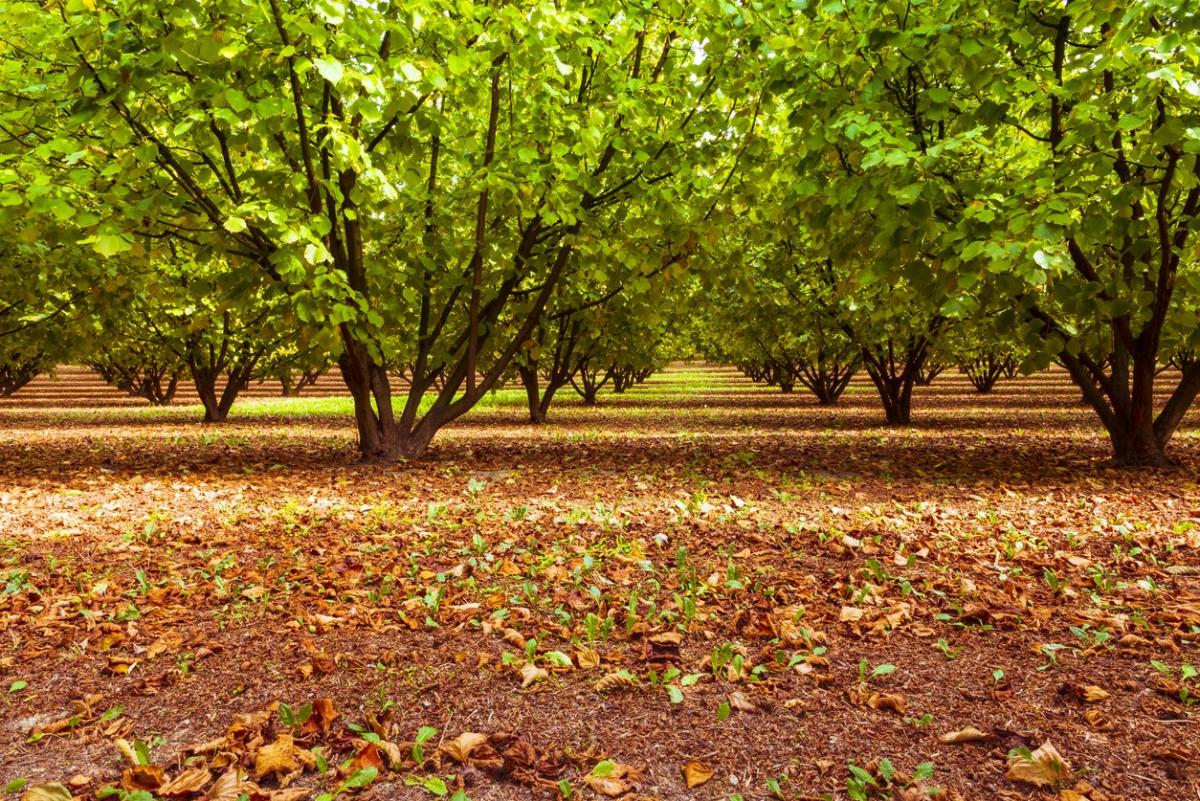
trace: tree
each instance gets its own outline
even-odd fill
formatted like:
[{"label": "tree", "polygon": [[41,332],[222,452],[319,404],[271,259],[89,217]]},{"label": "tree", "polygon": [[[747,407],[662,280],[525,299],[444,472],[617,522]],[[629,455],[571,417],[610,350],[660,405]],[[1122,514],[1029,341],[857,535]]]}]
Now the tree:
[{"label": "tree", "polygon": [[962,291],[990,284],[1015,306],[1004,322],[1031,348],[1030,368],[1058,359],[1066,366],[1107,430],[1116,464],[1167,466],[1166,444],[1200,389],[1200,368],[1183,371],[1163,404],[1155,404],[1155,378],[1165,343],[1196,336],[1195,222],[1200,211],[1200,148],[1195,133],[1200,102],[1195,90],[1200,64],[1196,16],[1163,4],[1020,2],[999,6],[978,0],[898,5],[884,0],[816,8],[800,16],[799,36],[777,38],[796,107],[795,136],[807,154],[810,177],[833,161],[843,166],[835,184],[813,194],[835,199],[836,211],[871,203],[872,229],[890,234],[897,247],[919,247]]},{"label": "tree", "polygon": [[[635,200],[661,232],[691,216],[686,189],[730,151],[744,105],[741,84],[753,77],[745,19],[714,0],[643,7],[614,2],[568,10],[549,2],[504,6],[418,2],[381,6],[333,1],[299,4],[137,0],[118,7],[69,3],[53,10],[34,2],[6,2],[4,10],[37,84],[10,67],[3,80],[22,99],[3,115],[27,146],[20,180],[40,170],[57,177],[56,200],[97,215],[86,237],[103,254],[118,254],[170,240],[199,252],[219,251],[238,269],[275,280],[293,297],[301,320],[339,331],[339,368],[354,400],[360,447],[365,459],[421,455],[438,429],[467,411],[504,376],[559,285],[574,278],[568,265],[602,263],[620,246],[605,235]],[[407,397],[395,412],[387,364],[411,364]],[[688,230],[677,228],[676,243],[687,242]]]},{"label": "tree", "polygon": [[19,220],[9,220],[12,236],[0,245],[0,396],[12,395],[41,373],[52,369],[56,364],[77,352],[80,346],[82,321],[86,319],[92,296],[106,288],[91,260],[78,248],[56,242],[53,233],[44,242],[28,241],[27,230]]}]

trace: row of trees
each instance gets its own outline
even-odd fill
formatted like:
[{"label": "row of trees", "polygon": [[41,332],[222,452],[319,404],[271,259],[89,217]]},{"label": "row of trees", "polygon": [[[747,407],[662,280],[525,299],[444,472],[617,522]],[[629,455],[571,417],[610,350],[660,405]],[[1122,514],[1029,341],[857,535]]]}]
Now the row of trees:
[{"label": "row of trees", "polygon": [[[7,229],[0,326],[5,381],[49,353],[63,309],[100,308],[102,341],[141,336],[154,325],[234,344],[186,349],[199,371],[252,372],[276,349],[327,345],[354,400],[360,448],[367,459],[421,455],[437,431],[514,375],[527,387],[533,419],[572,378],[585,398],[606,381],[625,383],[646,366],[654,344],[686,327],[721,357],[834,400],[855,368],[867,371],[893,424],[908,421],[913,384],[943,361],[958,361],[978,374],[1061,363],[1079,385],[1123,464],[1168,465],[1167,445],[1200,388],[1196,289],[1200,178],[1200,14],[1181,3],[952,0],[918,4],[899,0],[590,2],[585,4],[460,2],[375,3],[196,0],[0,0],[10,30],[0,53],[0,212]],[[267,350],[235,344],[250,329]]]}]

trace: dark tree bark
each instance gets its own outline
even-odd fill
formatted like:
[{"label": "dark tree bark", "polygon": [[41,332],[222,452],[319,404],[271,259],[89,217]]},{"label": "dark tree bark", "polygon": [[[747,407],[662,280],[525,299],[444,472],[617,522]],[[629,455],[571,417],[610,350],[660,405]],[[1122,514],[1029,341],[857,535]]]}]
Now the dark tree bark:
[{"label": "dark tree bark", "polygon": [[142,355],[131,349],[130,353],[116,354],[102,354],[84,363],[97,372],[105,382],[135,397],[141,397],[154,406],[167,406],[173,401],[184,366],[174,355]]},{"label": "dark tree bark", "polygon": [[878,346],[859,346],[863,364],[878,392],[884,411],[887,425],[908,425],[911,421],[911,410],[912,394],[917,375],[928,356],[931,344],[931,337],[942,325],[942,318],[934,318],[927,329],[928,333],[917,334],[908,341],[899,345],[890,339]]},{"label": "dark tree bark", "polygon": [[0,365],[0,397],[9,397],[25,386],[42,371],[42,356],[40,352],[36,357],[8,364]]},{"label": "dark tree bark", "polygon": [[1008,365],[1014,361],[1012,357],[989,352],[961,362],[959,367],[979,393],[990,393],[999,379],[1004,375]]},{"label": "dark tree bark", "polygon": [[853,359],[848,362],[843,362],[835,358],[825,358],[824,354],[819,354],[815,362],[801,364],[797,370],[797,378],[817,398],[820,405],[835,405],[859,368],[859,360]]},{"label": "dark tree bark", "polygon": [[927,358],[925,363],[922,368],[917,371],[915,383],[920,386],[929,386],[940,375],[944,372],[948,365],[943,362],[933,360]]}]

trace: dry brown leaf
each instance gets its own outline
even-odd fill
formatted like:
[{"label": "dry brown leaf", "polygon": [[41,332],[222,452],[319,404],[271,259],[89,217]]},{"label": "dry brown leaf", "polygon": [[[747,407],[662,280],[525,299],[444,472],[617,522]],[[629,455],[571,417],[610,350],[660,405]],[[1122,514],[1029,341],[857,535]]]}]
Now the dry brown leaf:
[{"label": "dry brown leaf", "polygon": [[638,683],[632,676],[625,672],[620,671],[607,674],[598,680],[593,685],[593,689],[599,692],[603,692],[621,688],[629,688],[636,687]]},{"label": "dry brown leaf", "polygon": [[959,730],[946,733],[940,736],[939,739],[942,743],[951,744],[958,744],[972,742],[989,739],[990,735],[981,731],[973,726],[968,726]]},{"label": "dry brown leaf", "polygon": [[1092,728],[1098,731],[1108,731],[1114,728],[1114,724],[1109,719],[1102,710],[1096,708],[1092,708],[1084,711],[1084,717]]},{"label": "dry brown leaf", "polygon": [[1009,759],[1006,779],[1032,784],[1039,787],[1052,787],[1069,777],[1070,766],[1050,742],[1047,741],[1027,757],[1020,754],[1013,754]]},{"label": "dry brown leaf", "polygon": [[154,793],[158,796],[164,796],[185,795],[199,792],[212,780],[212,773],[206,768],[193,768],[184,771],[175,778],[160,786]]},{"label": "dry brown leaf", "polygon": [[861,608],[845,606],[840,609],[840,622],[856,622],[862,619],[864,612]]},{"label": "dry brown leaf", "polygon": [[312,701],[312,713],[302,726],[300,732],[302,736],[318,734],[327,735],[333,723],[340,716],[331,698],[320,698]]},{"label": "dry brown leaf", "polygon": [[522,679],[521,683],[523,688],[528,688],[533,684],[545,680],[550,675],[546,670],[538,667],[532,663],[526,662],[519,671]]},{"label": "dry brown leaf", "polygon": [[1071,682],[1065,682],[1060,686],[1060,691],[1064,694],[1069,695],[1081,702],[1089,702],[1093,703],[1105,700],[1110,698],[1110,694],[1102,688],[1096,685],[1084,685]]},{"label": "dry brown leaf", "polygon": [[244,780],[239,774],[237,768],[231,768],[216,780],[206,794],[206,801],[235,801],[240,794],[240,788]]},{"label": "dry brown leaf", "polygon": [[155,791],[167,782],[164,770],[155,766],[145,765],[137,765],[126,769],[122,773],[121,785],[125,790],[132,791],[142,790]]},{"label": "dry brown leaf", "polygon": [[581,669],[589,669],[598,667],[600,663],[600,658],[596,650],[591,648],[580,648],[576,655],[576,661]]},{"label": "dry brown leaf", "polygon": [[365,743],[355,755],[346,771],[349,775],[371,767],[380,772],[384,772],[386,767],[384,755],[377,743]]},{"label": "dry brown leaf", "polygon": [[470,757],[472,752],[488,741],[487,735],[474,732],[464,732],[456,738],[442,744],[438,749],[441,753],[462,764],[466,764]]},{"label": "dry brown leaf", "polygon": [[728,697],[729,704],[732,709],[742,712],[755,712],[758,708],[740,691],[733,691]]},{"label": "dry brown leaf", "polygon": [[684,766],[682,770],[685,781],[689,789],[697,787],[704,784],[713,778],[714,773],[713,769],[696,760],[692,759]]},{"label": "dry brown leaf", "polygon": [[297,755],[298,750],[291,734],[281,734],[274,742],[259,749],[255,758],[255,779],[261,779],[270,775],[280,776],[287,775],[300,769],[301,765]]},{"label": "dry brown leaf", "polygon": [[610,797],[618,797],[630,792],[633,788],[634,784],[640,776],[640,772],[630,766],[615,762],[611,771],[601,777],[593,774],[586,777],[584,781],[589,788],[598,793]]},{"label": "dry brown leaf", "polygon": [[22,796],[22,801],[72,801],[72,793],[68,788],[60,783],[47,783],[33,786],[27,789]]},{"label": "dry brown leaf", "polygon": [[267,797],[267,801],[300,801],[309,797],[313,793],[311,788],[298,787],[276,790],[269,793]]},{"label": "dry brown leaf", "polygon": [[850,687],[847,691],[847,697],[853,704],[883,711],[892,711],[903,715],[907,709],[907,701],[903,696],[891,693],[882,693],[872,690],[865,683]]}]

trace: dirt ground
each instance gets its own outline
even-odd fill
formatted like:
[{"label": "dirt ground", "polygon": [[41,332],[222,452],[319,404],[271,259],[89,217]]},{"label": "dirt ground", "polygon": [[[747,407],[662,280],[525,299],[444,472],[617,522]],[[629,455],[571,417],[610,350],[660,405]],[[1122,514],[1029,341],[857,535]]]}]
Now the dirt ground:
[{"label": "dirt ground", "polygon": [[41,801],[96,797],[115,786],[114,798],[300,799],[340,791],[364,799],[470,798],[783,799],[1200,799],[1200,646],[1200,419],[1193,413],[1171,446],[1184,467],[1168,472],[1110,470],[1101,429],[1060,372],[1020,378],[979,396],[961,376],[945,375],[916,392],[913,427],[886,429],[870,386],[858,381],[835,409],[753,384],[728,369],[677,366],[591,409],[565,398],[545,426],[526,425],[516,393],[442,431],[428,460],[385,466],[358,465],[348,416],[246,417],[207,427],[183,410],[147,417],[79,372],[40,380],[0,406],[0,778],[15,799],[39,784],[64,783]]}]

